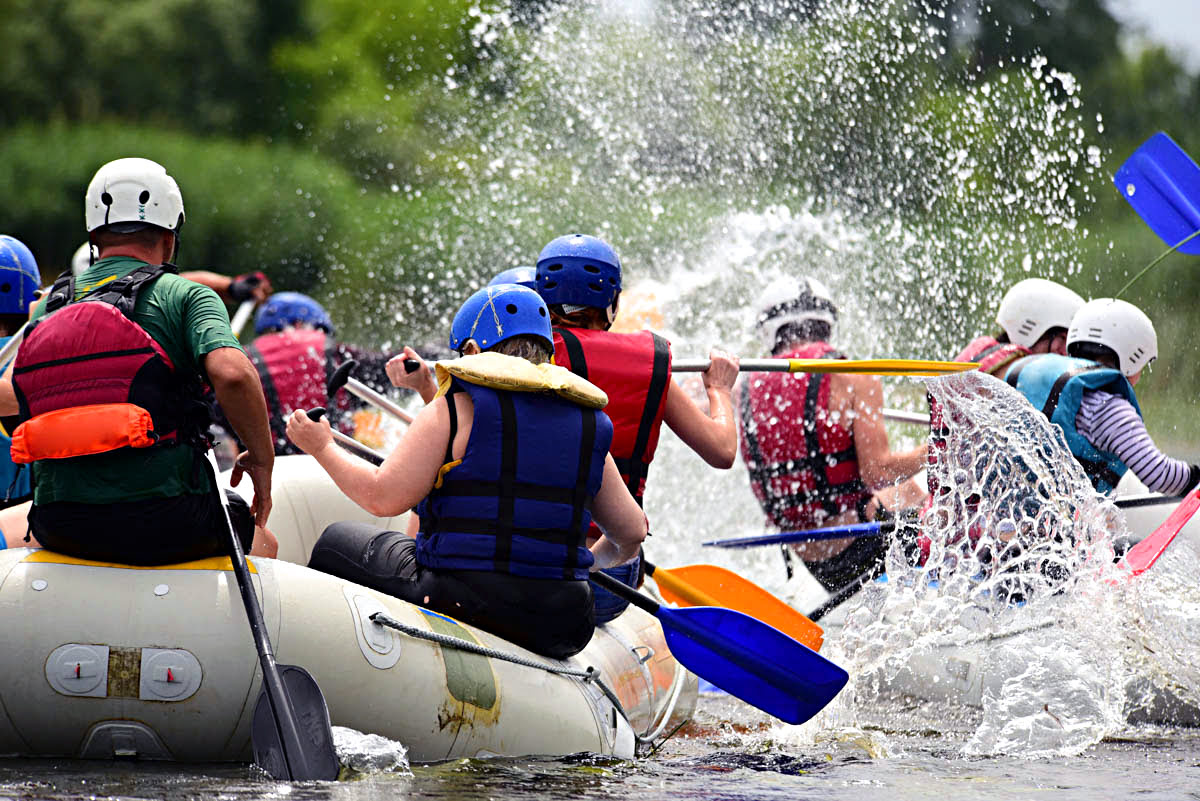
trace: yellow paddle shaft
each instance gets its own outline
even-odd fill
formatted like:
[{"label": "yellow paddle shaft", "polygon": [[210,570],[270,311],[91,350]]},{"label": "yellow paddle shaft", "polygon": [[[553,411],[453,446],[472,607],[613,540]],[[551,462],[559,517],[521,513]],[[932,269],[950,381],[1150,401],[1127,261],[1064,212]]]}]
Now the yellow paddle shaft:
[{"label": "yellow paddle shaft", "polygon": [[651,570],[648,565],[647,572],[667,590],[697,606],[725,607],[725,605],[693,585],[685,582],[672,575],[668,570],[656,567]]},{"label": "yellow paddle shaft", "polygon": [[[974,370],[979,363],[912,359],[871,359],[855,360],[833,359],[742,359],[740,363],[740,372],[768,372],[847,373],[885,375],[935,376]],[[711,365],[708,359],[681,359],[673,362],[672,372],[704,372]]]}]

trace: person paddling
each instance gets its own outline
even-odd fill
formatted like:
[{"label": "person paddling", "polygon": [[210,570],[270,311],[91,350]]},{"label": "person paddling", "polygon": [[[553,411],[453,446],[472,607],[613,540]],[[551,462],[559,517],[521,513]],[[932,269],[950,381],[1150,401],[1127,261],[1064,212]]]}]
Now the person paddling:
[{"label": "person paddling", "polygon": [[[742,383],[738,403],[742,424],[742,454],[750,475],[751,487],[771,525],[784,530],[804,530],[880,519],[887,509],[919,505],[926,493],[910,478],[923,468],[927,457],[926,445],[904,452],[891,451],[882,417],[883,393],[879,377],[848,374],[761,373]],[[829,291],[816,279],[787,277],[768,286],[758,301],[757,331],[774,358],[846,358],[829,343],[838,312]],[[887,541],[880,537],[836,539],[792,546],[815,578],[832,593],[868,572],[881,571]]]},{"label": "person paddling", "polygon": [[[341,362],[351,358],[359,362],[356,377],[380,392],[390,384],[385,369],[388,356],[338,343],[334,338],[335,330],[328,312],[313,298],[298,292],[279,292],[258,309],[254,327],[256,337],[246,350],[258,373],[266,395],[276,456],[300,453],[288,440],[285,431],[287,419],[295,410],[329,405],[326,388],[329,377]],[[347,435],[354,431],[354,423],[351,413],[356,404],[343,392],[335,407],[330,408],[334,424]]]},{"label": "person paddling", "polygon": [[[596,386],[554,365],[549,313],[539,294],[513,283],[485,287],[468,298],[453,320],[449,346],[464,356],[438,365],[439,396],[422,408],[395,449],[378,468],[334,445],[327,419],[315,422],[299,410],[288,419],[287,436],[317,460],[347,496],[375,516],[393,516],[415,507],[421,526],[416,538],[357,522],[338,522],[325,529],[313,550],[309,566],[476,625],[540,654],[561,659],[579,652],[591,638],[595,623],[588,571],[620,564],[634,558],[646,533],[646,518],[627,490],[609,451],[613,425],[601,410],[608,400]],[[593,516],[605,532],[589,549],[585,539]]]},{"label": "person paddling", "polygon": [[[41,285],[41,274],[33,254],[25,244],[12,236],[0,235],[0,347],[6,344],[27,320]],[[10,426],[14,429],[17,422],[15,418],[4,421],[0,436],[0,509],[27,501],[32,493],[28,471],[20,470],[12,460],[10,450]],[[4,547],[4,536],[0,533],[0,548]],[[7,368],[5,363],[0,369]]]},{"label": "person paddling", "polygon": [[270,510],[273,457],[262,389],[255,372],[232,333],[224,306],[212,290],[178,276],[170,260],[176,254],[185,214],[179,187],[162,166],[146,159],[128,158],[107,163],[94,175],[85,196],[87,230],[101,258],[80,276],[62,275],[36,308],[11,374],[0,382],[0,415],[19,415],[22,422],[12,436],[13,461],[32,465],[34,492],[28,519],[32,533],[44,547],[81,558],[146,565],[174,563],[229,553],[228,526],[204,462],[208,418],[201,385],[206,378],[237,432],[250,448],[238,458],[232,483],[249,474],[255,492],[251,508],[231,492],[239,533],[254,553],[274,554],[274,544],[263,528]]},{"label": "person paddling", "polygon": [[1071,321],[1066,338],[1068,355],[1049,354],[1028,356],[1013,363],[1003,377],[1064,432],[1069,447],[1098,491],[1111,494],[1126,471],[1131,470],[1152,491],[1176,496],[1200,484],[1200,467],[1162,454],[1146,430],[1134,390],[1144,370],[1157,356],[1157,337],[1152,321],[1143,311],[1126,301],[1106,298],[1091,301],[1080,308]]},{"label": "person paddling", "polygon": [[[542,249],[536,265],[537,290],[549,307],[554,325],[554,362],[596,385],[610,397],[606,410],[615,427],[611,452],[631,495],[642,505],[649,468],[654,458],[663,422],[710,466],[726,470],[734,464],[737,451],[737,431],[730,392],[738,374],[738,361],[716,348],[710,352],[711,366],[702,376],[710,407],[705,413],[671,377],[671,345],[666,339],[648,330],[620,334],[609,330],[617,315],[622,283],[622,267],[616,252],[605,242],[591,235],[574,234],[555,238]],[[599,623],[616,618],[629,604],[604,590],[596,589],[597,619]],[[640,586],[641,560],[604,572],[631,586]]]}]

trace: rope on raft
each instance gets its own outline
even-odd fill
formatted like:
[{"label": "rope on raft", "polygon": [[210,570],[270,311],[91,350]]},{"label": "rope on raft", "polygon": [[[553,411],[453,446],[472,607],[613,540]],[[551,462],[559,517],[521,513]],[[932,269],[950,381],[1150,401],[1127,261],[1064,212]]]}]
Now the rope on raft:
[{"label": "rope on raft", "polygon": [[533,660],[487,647],[473,642],[432,631],[416,628],[400,622],[381,612],[375,612],[368,617],[374,623],[393,629],[412,637],[436,643],[440,645],[508,662],[521,666],[542,670],[546,672],[578,678],[585,683],[594,683],[628,722],[628,717],[615,693],[601,680],[599,670],[590,665],[584,670],[561,667]]}]

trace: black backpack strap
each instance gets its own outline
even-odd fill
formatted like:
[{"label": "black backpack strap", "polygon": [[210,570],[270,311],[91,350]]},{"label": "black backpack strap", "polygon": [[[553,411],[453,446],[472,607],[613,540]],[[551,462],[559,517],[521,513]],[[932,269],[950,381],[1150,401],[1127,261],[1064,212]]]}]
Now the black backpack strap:
[{"label": "black backpack strap", "polygon": [[588,369],[582,346],[577,336],[567,328],[556,328],[552,330],[561,336],[569,359],[571,372],[586,380],[588,376]]},{"label": "black backpack strap", "polygon": [[70,272],[63,272],[55,281],[46,296],[45,307],[45,313],[48,314],[66,305],[74,300],[75,277]]},{"label": "black backpack strap", "polygon": [[178,269],[169,263],[158,265],[144,264],[126,275],[101,285],[85,295],[79,300],[94,300],[112,304],[127,317],[131,316],[141,292],[150,284],[166,273],[177,273]]}]

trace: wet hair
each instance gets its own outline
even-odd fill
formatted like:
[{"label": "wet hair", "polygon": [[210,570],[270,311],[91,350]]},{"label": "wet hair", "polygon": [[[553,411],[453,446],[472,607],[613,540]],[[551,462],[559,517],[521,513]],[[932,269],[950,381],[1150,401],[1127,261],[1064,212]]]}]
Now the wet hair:
[{"label": "wet hair", "polygon": [[551,314],[551,321],[553,325],[557,325],[574,328],[603,330],[608,328],[607,310],[597,307],[586,307],[570,313],[565,312],[561,303],[549,307]]},{"label": "wet hair", "polygon": [[772,352],[776,353],[789,349],[795,343],[819,342],[828,341],[832,331],[832,326],[826,320],[809,320],[786,323],[776,331],[775,342]]},{"label": "wet hair", "polygon": [[1074,342],[1067,346],[1068,355],[1101,363],[1114,369],[1120,369],[1120,361],[1116,352],[1111,348],[1103,344],[1092,342]]},{"label": "wet hair", "polygon": [[553,355],[552,351],[548,348],[545,340],[540,337],[532,335],[519,335],[508,338],[488,349],[489,351],[526,359],[534,364],[548,363]]}]

